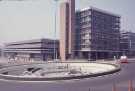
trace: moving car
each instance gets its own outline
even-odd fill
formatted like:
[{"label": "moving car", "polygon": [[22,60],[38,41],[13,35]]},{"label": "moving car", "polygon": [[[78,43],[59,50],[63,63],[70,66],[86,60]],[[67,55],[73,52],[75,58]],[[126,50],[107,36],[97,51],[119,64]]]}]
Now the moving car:
[{"label": "moving car", "polygon": [[127,56],[123,55],[125,56],[121,56],[120,58],[120,62],[123,63],[128,63],[128,59]]}]

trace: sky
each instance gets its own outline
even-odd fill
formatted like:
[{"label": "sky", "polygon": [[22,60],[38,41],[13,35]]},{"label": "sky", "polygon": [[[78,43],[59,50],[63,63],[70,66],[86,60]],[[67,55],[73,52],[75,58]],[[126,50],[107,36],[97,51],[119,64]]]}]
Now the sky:
[{"label": "sky", "polygon": [[[2,45],[5,43],[17,41],[33,39],[46,38],[54,38],[55,34],[54,33],[55,28],[54,27],[55,23],[54,13],[56,9],[56,2],[55,4],[54,0],[17,0],[1,0],[0,3],[0,45]],[[134,13],[135,5],[135,0],[76,0],[76,9],[82,9],[91,6],[117,14],[121,16],[121,30],[131,31],[135,32],[135,11]],[[58,4],[57,5],[57,33],[56,35],[58,39],[59,37],[59,6],[61,2],[66,1],[64,0],[59,0]]]}]

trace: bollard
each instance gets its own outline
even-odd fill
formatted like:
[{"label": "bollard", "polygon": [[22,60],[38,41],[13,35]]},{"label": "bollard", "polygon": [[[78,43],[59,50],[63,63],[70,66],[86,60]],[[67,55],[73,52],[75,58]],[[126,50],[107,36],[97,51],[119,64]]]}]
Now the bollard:
[{"label": "bollard", "polygon": [[114,82],[113,86],[112,91],[117,91],[116,88],[116,84]]},{"label": "bollard", "polygon": [[132,80],[129,80],[128,87],[128,91],[133,91],[133,87]]}]

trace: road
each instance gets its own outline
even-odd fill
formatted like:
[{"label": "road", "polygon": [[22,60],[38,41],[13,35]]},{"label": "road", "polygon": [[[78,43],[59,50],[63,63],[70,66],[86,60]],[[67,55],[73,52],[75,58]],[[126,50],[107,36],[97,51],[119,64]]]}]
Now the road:
[{"label": "road", "polygon": [[90,78],[84,79],[73,80],[63,81],[44,82],[26,82],[10,81],[0,80],[0,91],[112,91],[113,84],[115,84],[117,89],[117,91],[128,91],[128,81],[131,80],[133,81],[133,85],[135,88],[135,63],[134,62],[127,64],[123,64],[121,65],[122,69],[121,71],[113,74],[97,77]]}]

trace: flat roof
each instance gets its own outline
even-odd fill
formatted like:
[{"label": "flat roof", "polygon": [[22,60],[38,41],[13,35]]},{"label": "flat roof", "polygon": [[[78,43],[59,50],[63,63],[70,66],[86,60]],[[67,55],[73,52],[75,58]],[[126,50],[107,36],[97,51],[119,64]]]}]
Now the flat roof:
[{"label": "flat roof", "polygon": [[78,10],[75,11],[80,12],[84,12],[82,11],[91,10],[89,9],[93,10],[103,13],[115,16],[120,17],[122,17],[118,14],[116,14],[105,10],[101,9],[91,6]]},{"label": "flat roof", "polygon": [[[42,38],[40,39],[36,39],[26,40],[13,42],[7,43],[5,43],[5,46],[17,44],[27,44],[35,42],[41,42],[50,41],[54,41],[54,39]],[[55,40],[57,42],[60,40]]]}]

